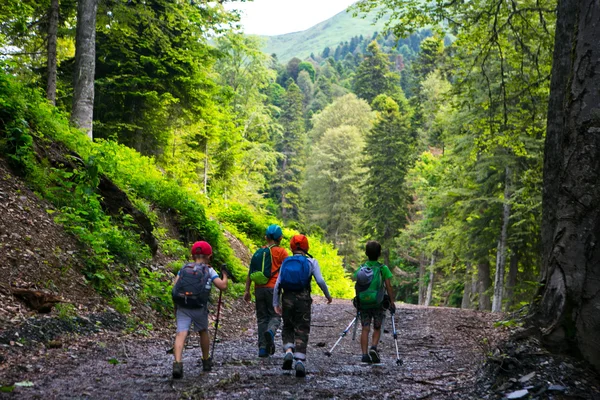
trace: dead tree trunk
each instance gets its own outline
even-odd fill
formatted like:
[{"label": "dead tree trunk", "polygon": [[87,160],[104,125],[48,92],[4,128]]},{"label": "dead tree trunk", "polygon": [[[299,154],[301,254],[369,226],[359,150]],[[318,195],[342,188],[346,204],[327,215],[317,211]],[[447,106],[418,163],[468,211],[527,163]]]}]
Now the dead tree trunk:
[{"label": "dead tree trunk", "polygon": [[502,312],[502,302],[504,291],[504,282],[506,258],[506,252],[508,237],[508,229],[511,209],[510,204],[510,169],[507,165],[505,168],[505,185],[503,207],[503,221],[497,249],[497,258],[494,285],[494,293],[492,307],[492,312]]},{"label": "dead tree trunk", "polygon": [[426,306],[430,306],[432,298],[433,285],[434,281],[434,272],[435,258],[435,254],[432,254],[431,259],[429,270],[429,279],[427,287],[427,291],[424,305]]},{"label": "dead tree trunk", "polygon": [[512,307],[515,303],[514,294],[514,289],[516,285],[518,272],[518,268],[519,258],[518,249],[513,249],[510,262],[509,271],[506,284],[505,291],[505,297],[506,301],[505,306],[505,311],[508,312]]},{"label": "dead tree trunk", "polygon": [[491,305],[490,296],[487,290],[491,287],[490,264],[488,260],[485,260],[478,263],[478,281],[479,303],[479,310],[491,310]]},{"label": "dead tree trunk", "polygon": [[543,250],[543,262],[541,300],[535,305],[534,324],[542,328],[543,338],[548,345],[576,350],[600,370],[600,312],[600,161],[600,71],[600,3],[595,0],[560,0],[558,6],[544,163],[542,240]]},{"label": "dead tree trunk", "polygon": [[48,39],[47,53],[47,98],[54,106],[56,103],[57,73],[57,44],[59,15],[59,0],[51,0],[51,3],[49,11]]},{"label": "dead tree trunk", "polygon": [[92,128],[93,118],[94,92],[95,56],[96,19],[98,0],[79,0],[77,12],[76,47],[74,81],[73,104],[71,118],[72,123],[86,132],[91,140],[93,137],[93,132]]}]

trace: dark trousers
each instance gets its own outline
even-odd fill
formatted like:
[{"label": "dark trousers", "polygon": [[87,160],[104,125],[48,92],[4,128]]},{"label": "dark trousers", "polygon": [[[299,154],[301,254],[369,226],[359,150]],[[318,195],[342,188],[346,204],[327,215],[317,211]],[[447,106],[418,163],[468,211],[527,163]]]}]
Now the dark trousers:
[{"label": "dark trousers", "polygon": [[294,352],[294,357],[301,360],[305,359],[310,330],[312,299],[310,295],[310,289],[300,292],[283,291],[282,300],[283,328],[282,335],[282,339],[284,346],[284,350],[291,348]]},{"label": "dark trousers", "polygon": [[264,337],[264,333],[270,329],[275,334],[280,325],[281,317],[275,313],[273,306],[273,293],[274,289],[270,288],[256,288],[255,292],[256,308],[256,314],[258,326],[258,340],[259,348],[266,348],[266,343]]}]

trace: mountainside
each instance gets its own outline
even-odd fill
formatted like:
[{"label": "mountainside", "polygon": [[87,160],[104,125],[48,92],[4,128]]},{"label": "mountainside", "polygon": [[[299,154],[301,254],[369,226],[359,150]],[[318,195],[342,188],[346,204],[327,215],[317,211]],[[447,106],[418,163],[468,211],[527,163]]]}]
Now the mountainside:
[{"label": "mountainside", "polygon": [[313,52],[316,54],[322,52],[325,47],[335,47],[341,42],[349,40],[354,36],[358,36],[362,35],[369,36],[375,32],[382,30],[386,20],[386,18],[374,23],[376,12],[371,13],[367,18],[352,17],[352,12],[342,11],[333,17],[314,26],[304,31],[274,36],[265,36],[266,43],[263,49],[265,53],[271,54],[275,53],[281,62],[286,62],[293,57],[306,58]]}]

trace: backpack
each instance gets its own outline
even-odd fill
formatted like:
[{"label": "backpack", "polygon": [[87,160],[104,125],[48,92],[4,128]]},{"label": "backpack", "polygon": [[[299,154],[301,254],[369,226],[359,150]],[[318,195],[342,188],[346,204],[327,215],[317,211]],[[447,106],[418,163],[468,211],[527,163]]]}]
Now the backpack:
[{"label": "backpack", "polygon": [[361,309],[374,309],[379,308],[382,306],[385,294],[382,270],[383,265],[379,262],[377,266],[371,266],[366,264],[362,264],[357,274],[357,281],[355,287],[358,304]]},{"label": "backpack", "polygon": [[303,255],[294,255],[284,259],[280,271],[280,287],[285,290],[294,291],[301,291],[310,288],[311,268],[309,258]]},{"label": "backpack", "polygon": [[272,257],[271,248],[276,245],[272,245],[267,247],[261,248],[255,252],[251,260],[249,270],[250,278],[255,284],[262,285],[266,284],[270,279],[272,275]]},{"label": "backpack", "polygon": [[184,265],[179,274],[179,278],[174,286],[172,290],[172,297],[174,304],[183,308],[188,308],[192,309],[205,307],[209,299],[211,286],[209,267],[205,264],[196,264],[193,263]]}]

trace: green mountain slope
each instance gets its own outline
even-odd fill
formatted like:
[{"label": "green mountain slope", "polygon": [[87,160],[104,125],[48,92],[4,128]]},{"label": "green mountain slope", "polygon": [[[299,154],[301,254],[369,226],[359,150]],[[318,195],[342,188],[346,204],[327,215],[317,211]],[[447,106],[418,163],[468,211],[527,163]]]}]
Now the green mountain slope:
[{"label": "green mountain slope", "polygon": [[335,47],[341,42],[349,40],[354,36],[361,35],[370,36],[376,31],[382,31],[385,21],[381,20],[374,24],[376,12],[372,13],[365,19],[357,17],[353,18],[350,12],[343,11],[329,19],[318,24],[304,31],[274,36],[266,36],[262,38],[267,42],[263,48],[265,53],[270,54],[276,53],[281,62],[286,62],[295,56],[303,59],[307,57],[313,52],[316,54],[321,53],[325,47]]}]

